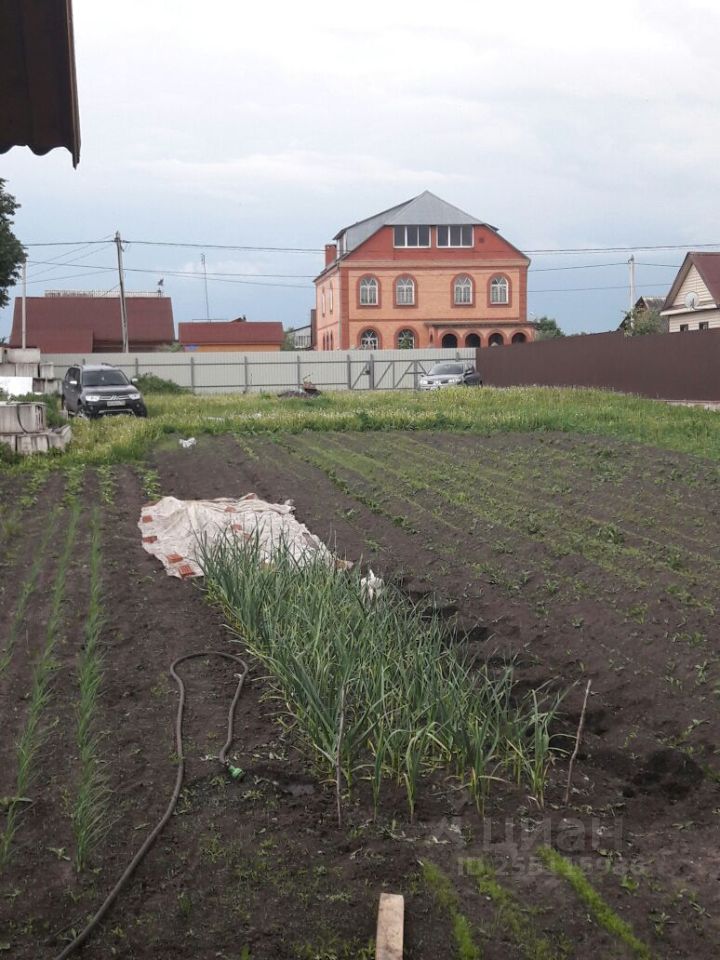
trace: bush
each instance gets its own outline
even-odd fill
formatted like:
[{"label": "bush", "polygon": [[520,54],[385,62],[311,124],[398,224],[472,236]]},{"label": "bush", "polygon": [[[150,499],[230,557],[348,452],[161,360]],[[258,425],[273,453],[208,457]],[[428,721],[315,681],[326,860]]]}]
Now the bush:
[{"label": "bush", "polygon": [[190,392],[187,388],[181,386],[173,381],[148,373],[140,376],[136,378],[136,383],[139,389],[145,394],[186,394]]}]

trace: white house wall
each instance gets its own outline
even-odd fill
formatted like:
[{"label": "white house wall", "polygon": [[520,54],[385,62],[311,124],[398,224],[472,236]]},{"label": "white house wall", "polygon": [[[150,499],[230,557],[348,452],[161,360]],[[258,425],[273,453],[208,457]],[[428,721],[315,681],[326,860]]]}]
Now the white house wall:
[{"label": "white house wall", "polygon": [[680,287],[677,295],[672,305],[672,309],[678,309],[686,307],[685,297],[690,293],[695,293],[699,298],[699,306],[709,305],[715,303],[712,298],[695,265],[691,265],[687,275]]},{"label": "white house wall", "polygon": [[686,324],[689,331],[698,330],[700,323],[708,322],[708,329],[720,328],[720,309],[713,310],[704,310],[688,311],[684,313],[668,317],[669,323],[669,332],[672,333],[680,332],[680,326]]}]

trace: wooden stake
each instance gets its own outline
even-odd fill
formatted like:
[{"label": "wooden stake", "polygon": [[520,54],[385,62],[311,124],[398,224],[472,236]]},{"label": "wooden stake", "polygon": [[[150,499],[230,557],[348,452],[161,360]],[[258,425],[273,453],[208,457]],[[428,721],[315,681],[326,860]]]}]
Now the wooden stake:
[{"label": "wooden stake", "polygon": [[380,895],[376,939],[376,960],[402,960],[403,954],[404,896],[384,893]]},{"label": "wooden stake", "polygon": [[573,769],[575,760],[578,754],[584,727],[587,703],[592,681],[588,680],[581,713],[578,726],[574,750],[569,764],[567,785],[564,800],[566,806],[569,802]]}]

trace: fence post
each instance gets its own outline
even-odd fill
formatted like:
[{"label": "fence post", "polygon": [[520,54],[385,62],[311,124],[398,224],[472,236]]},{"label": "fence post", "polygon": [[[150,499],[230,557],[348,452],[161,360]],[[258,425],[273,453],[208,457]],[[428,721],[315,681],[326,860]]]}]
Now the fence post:
[{"label": "fence post", "polygon": [[301,361],[301,356],[298,352],[296,356],[297,374],[297,383],[298,389],[301,389],[303,384],[302,382]]},{"label": "fence post", "polygon": [[190,380],[191,392],[194,393],[195,391],[195,364],[194,355],[191,354],[190,359]]},{"label": "fence post", "polygon": [[347,387],[350,392],[353,389],[352,380],[352,363],[350,354],[349,353],[346,355],[347,377]]},{"label": "fence post", "polygon": [[244,382],[244,392],[245,394],[249,393],[249,369],[248,358],[245,354],[243,358]]},{"label": "fence post", "polygon": [[139,359],[136,355],[135,360],[135,376],[138,377],[139,375]]},{"label": "fence post", "polygon": [[369,359],[368,365],[369,381],[369,389],[374,391],[375,387],[375,382],[374,355],[375,354],[371,353]]},{"label": "fence post", "polygon": [[418,363],[417,358],[414,358],[413,363],[413,388],[416,392],[418,388]]}]

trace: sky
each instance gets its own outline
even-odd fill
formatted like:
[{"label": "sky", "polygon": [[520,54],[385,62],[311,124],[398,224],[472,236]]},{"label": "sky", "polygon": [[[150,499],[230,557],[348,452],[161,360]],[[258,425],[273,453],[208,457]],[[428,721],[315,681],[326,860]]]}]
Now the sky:
[{"label": "sky", "polygon": [[[78,169],[63,149],[39,158],[23,147],[0,156],[0,175],[20,204],[14,231],[29,246],[28,295],[58,288],[112,290],[118,283],[114,233],[124,238],[127,290],[156,290],[159,279],[172,299],[176,322],[197,319],[281,320],[287,328],[307,324],[314,297],[312,278],[323,268],[322,248],[342,227],[429,190],[489,224],[532,258],[528,301],[531,317],[552,316],[567,333],[615,330],[629,304],[628,257],[635,252],[637,294],[664,296],[687,249],[720,242],[716,212],[720,183],[720,60],[720,6],[709,0],[583,3],[560,0],[545,4],[520,0],[508,7],[458,0],[437,4],[368,0],[361,5],[280,0],[269,3],[76,0],[73,4],[82,144]],[[10,331],[11,307],[0,312],[0,337]],[[207,304],[200,256],[204,254],[208,278]]]}]

